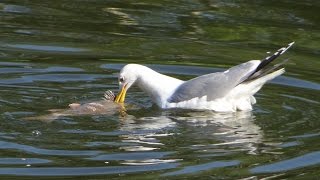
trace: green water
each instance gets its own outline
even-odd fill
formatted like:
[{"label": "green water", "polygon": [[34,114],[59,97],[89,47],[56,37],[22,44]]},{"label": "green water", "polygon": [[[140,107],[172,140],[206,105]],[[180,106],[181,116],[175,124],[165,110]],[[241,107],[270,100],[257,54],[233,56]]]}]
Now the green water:
[{"label": "green water", "polygon": [[[107,179],[187,179],[191,178],[212,179],[260,179],[264,178],[279,179],[316,179],[319,174],[320,154],[320,123],[319,119],[320,61],[320,15],[320,3],[316,1],[175,1],[107,1],[62,0],[50,1],[25,0],[7,1],[0,1],[0,178],[62,178]],[[130,89],[126,106],[127,113],[124,117],[119,113],[59,117],[55,120],[30,120],[25,118],[48,115],[50,109],[66,109],[70,103],[78,102],[82,103],[100,100],[107,89],[118,91],[117,74],[123,65],[129,63],[146,64],[159,71],[184,80],[200,75],[221,70],[251,59],[261,59],[293,40],[295,44],[281,59],[289,58],[285,75],[274,80],[256,94],[257,102],[252,112],[227,114],[214,113],[209,111],[161,110],[154,106],[149,98],[136,87]]]}]

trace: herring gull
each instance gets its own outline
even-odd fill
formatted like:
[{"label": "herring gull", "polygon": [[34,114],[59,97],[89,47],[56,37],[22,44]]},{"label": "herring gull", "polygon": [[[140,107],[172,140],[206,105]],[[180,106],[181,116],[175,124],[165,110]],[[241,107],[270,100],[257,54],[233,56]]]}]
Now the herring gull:
[{"label": "herring gull", "polygon": [[284,47],[279,49],[278,51],[262,60],[252,60],[233,67],[223,72],[212,73],[200,76],[187,81],[183,81],[157,72],[145,66],[136,64],[129,64],[123,67],[119,75],[119,89],[120,91],[115,100],[115,102],[120,103],[124,102],[127,90],[134,84],[136,84],[143,91],[150,96],[153,102],[163,109],[173,108],[196,109],[203,109],[212,110],[220,112],[234,112],[238,110],[247,111],[252,110],[252,104],[257,103],[253,95],[268,81],[286,72],[282,66],[286,61],[281,62],[272,66],[269,63],[281,55],[295,43],[293,42]]}]

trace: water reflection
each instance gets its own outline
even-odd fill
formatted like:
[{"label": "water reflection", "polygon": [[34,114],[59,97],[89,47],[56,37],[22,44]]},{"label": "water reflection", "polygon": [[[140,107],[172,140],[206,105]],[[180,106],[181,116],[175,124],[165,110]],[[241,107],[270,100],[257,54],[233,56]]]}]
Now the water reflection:
[{"label": "water reflection", "polygon": [[133,18],[128,14],[124,12],[123,13],[123,9],[117,8],[112,8],[108,7],[110,8],[104,8],[103,11],[104,11],[111,14],[118,16],[119,16],[120,21],[119,24],[126,25],[138,25],[138,24],[134,18]]},{"label": "water reflection", "polygon": [[[261,142],[263,135],[261,128],[254,123],[254,117],[251,112],[242,112],[227,114],[216,113],[207,111],[198,112],[198,111],[187,113],[187,116],[182,116],[178,115],[173,111],[162,111],[158,117],[147,117],[137,118],[131,115],[128,116],[120,123],[119,130],[124,133],[119,136],[122,146],[118,145],[118,148],[127,152],[156,152],[160,151],[167,145],[167,141],[163,141],[164,137],[175,136],[179,135],[184,136],[191,136],[195,139],[202,138],[202,140],[198,141],[191,140],[187,146],[180,142],[176,142],[178,147],[190,149],[203,158],[218,156],[224,156],[230,153],[228,149],[233,149],[233,152],[244,151],[251,154],[255,154],[257,148],[256,145]],[[191,134],[180,134],[184,132],[175,133],[176,129],[185,128],[187,132],[191,130]],[[203,140],[205,141],[209,139],[213,140],[217,143],[209,144],[202,144]],[[220,152],[214,151],[220,148]],[[165,160],[175,161],[169,158]],[[139,161],[135,161],[135,163],[139,163]],[[155,157],[150,159],[156,159]],[[146,163],[144,161],[140,163]],[[159,161],[154,163],[159,163]]]},{"label": "water reflection", "polygon": [[27,7],[18,5],[6,4],[0,3],[0,11],[2,11],[8,13],[30,13],[31,11],[31,9]]},{"label": "water reflection", "polygon": [[[217,113],[209,111],[203,112],[196,112],[188,113],[190,117],[176,117],[180,122],[184,121],[188,123],[192,129],[193,133],[193,137],[197,137],[201,138],[206,137],[205,139],[207,140],[211,138],[215,140],[215,143],[209,144],[206,143],[202,144],[201,142],[193,145],[192,149],[200,153],[199,157],[209,157],[224,156],[227,154],[243,151],[249,154],[256,154],[257,152],[258,144],[262,142],[263,136],[263,132],[259,126],[254,122],[255,118],[252,112],[221,113]],[[215,150],[220,149],[220,152]]]},{"label": "water reflection", "polygon": [[[186,144],[176,141],[176,149],[188,149],[193,152],[192,154],[203,160],[203,163],[199,163],[195,166],[187,166],[180,170],[164,174],[165,176],[178,175],[210,170],[223,167],[236,166],[240,164],[240,160],[228,161],[217,161],[213,159],[216,157],[225,158],[231,154],[239,152],[245,152],[249,154],[256,154],[258,144],[263,140],[263,134],[260,127],[254,123],[255,118],[252,112],[222,113],[217,113],[209,111],[195,111],[191,112],[179,111],[163,111],[157,116],[145,117],[137,118],[132,115],[129,116],[120,123],[119,130],[126,133],[119,136],[120,140],[123,144],[117,147],[120,149],[126,151],[122,153],[102,155],[90,158],[92,160],[104,161],[117,159],[121,158],[121,164],[132,165],[139,165],[178,162],[183,163],[185,158],[177,156],[176,151],[170,152],[163,151],[166,147],[175,142],[170,142],[164,141],[165,137],[173,136],[171,137],[182,136],[190,141]],[[211,144],[207,143],[208,138],[215,142]],[[176,129],[186,129],[176,133]],[[194,139],[187,139],[190,135]]]}]

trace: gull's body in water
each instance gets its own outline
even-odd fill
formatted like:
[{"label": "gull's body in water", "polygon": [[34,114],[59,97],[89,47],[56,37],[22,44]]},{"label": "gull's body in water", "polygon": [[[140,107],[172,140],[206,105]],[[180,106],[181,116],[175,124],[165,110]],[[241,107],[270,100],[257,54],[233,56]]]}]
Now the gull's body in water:
[{"label": "gull's body in water", "polygon": [[253,95],[268,81],[284,73],[286,71],[281,67],[286,61],[271,66],[270,63],[291,47],[295,43],[293,42],[286,47],[281,48],[277,52],[263,60],[252,60],[233,67],[223,72],[213,73],[197,77],[188,81],[184,81],[168,76],[159,73],[145,66],[136,64],[128,64],[122,69],[119,75],[119,81],[120,91],[115,100],[115,102],[124,102],[127,91],[134,83],[151,97],[152,101],[160,107],[165,109],[170,108],[201,109],[205,109],[223,112],[234,112],[238,110],[242,110],[247,111],[252,110],[252,104],[257,103]]}]

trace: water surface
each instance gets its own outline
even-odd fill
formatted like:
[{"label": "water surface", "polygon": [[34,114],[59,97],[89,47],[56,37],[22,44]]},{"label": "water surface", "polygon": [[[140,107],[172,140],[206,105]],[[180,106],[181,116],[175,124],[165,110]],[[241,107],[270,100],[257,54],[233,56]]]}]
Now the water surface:
[{"label": "water surface", "polygon": [[[241,179],[281,178],[310,179],[316,178],[319,173],[320,102],[319,95],[320,86],[319,15],[320,5],[318,1],[291,2],[261,1],[255,3],[232,1],[99,1],[23,1],[5,0],[0,3],[0,154],[0,178],[12,178],[38,177],[47,178],[75,178],[79,176],[96,179],[116,178],[156,179],[160,178],[173,179],[184,178]],[[100,100],[107,89],[118,91],[117,74],[123,65],[129,63],[144,64],[160,72],[185,80],[199,75],[220,71],[232,66],[251,59],[260,59],[292,41],[297,42],[281,59],[290,58],[285,74],[269,83],[256,95],[257,103],[252,112],[218,113],[207,111],[173,110],[162,110],[154,106],[149,98],[135,86],[129,90],[125,116],[122,112],[75,116],[62,116],[50,121],[29,118],[49,115],[51,109],[66,109],[71,102],[85,103]]]}]

